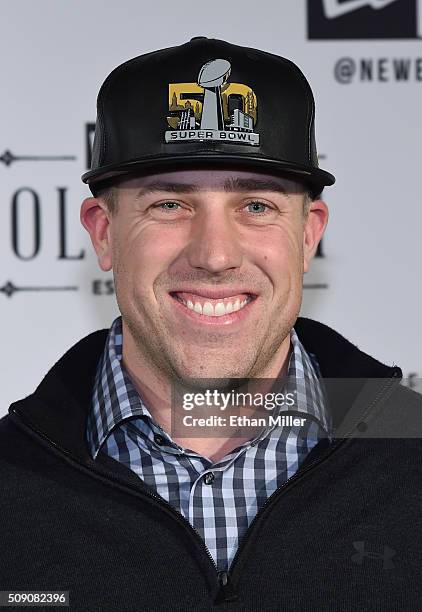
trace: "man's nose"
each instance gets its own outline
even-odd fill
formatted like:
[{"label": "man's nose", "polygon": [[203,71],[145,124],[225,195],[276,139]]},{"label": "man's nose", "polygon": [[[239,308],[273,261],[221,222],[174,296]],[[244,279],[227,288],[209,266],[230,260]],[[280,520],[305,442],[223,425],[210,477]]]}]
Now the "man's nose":
[{"label": "man's nose", "polygon": [[204,212],[192,223],[190,240],[187,250],[187,256],[189,263],[192,267],[204,269],[212,273],[220,272],[232,268],[237,268],[241,266],[243,254],[239,236],[234,220],[230,218],[227,211],[209,210]]}]

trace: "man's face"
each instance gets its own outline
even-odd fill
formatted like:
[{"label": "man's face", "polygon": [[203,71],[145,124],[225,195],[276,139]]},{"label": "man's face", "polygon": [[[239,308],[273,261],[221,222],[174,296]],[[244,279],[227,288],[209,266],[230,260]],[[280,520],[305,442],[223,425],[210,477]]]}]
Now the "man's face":
[{"label": "man's face", "polygon": [[103,225],[95,230],[102,238],[101,243],[92,236],[103,270],[113,268],[117,300],[123,319],[125,342],[134,348],[133,358],[140,364],[147,363],[167,378],[185,379],[190,377],[231,378],[275,376],[282,364],[290,345],[289,332],[299,313],[302,294],[302,277],[314,252],[327,220],[326,206],[321,202],[316,203],[307,217],[303,213],[304,189],[297,183],[272,175],[246,171],[202,169],[161,173],[127,181],[118,187],[118,207],[115,216],[104,215],[105,205],[100,201]]}]

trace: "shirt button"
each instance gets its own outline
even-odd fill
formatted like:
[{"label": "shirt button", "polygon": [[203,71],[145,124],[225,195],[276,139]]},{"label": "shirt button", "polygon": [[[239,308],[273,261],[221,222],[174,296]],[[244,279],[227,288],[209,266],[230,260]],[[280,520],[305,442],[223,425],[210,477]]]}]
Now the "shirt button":
[{"label": "shirt button", "polygon": [[154,436],[154,440],[157,445],[163,445],[165,441],[164,440],[163,436],[159,435],[160,434],[155,434]]},{"label": "shirt button", "polygon": [[214,482],[215,477],[214,473],[210,472],[209,472],[204,475],[204,483],[208,485],[212,484],[213,480]]}]

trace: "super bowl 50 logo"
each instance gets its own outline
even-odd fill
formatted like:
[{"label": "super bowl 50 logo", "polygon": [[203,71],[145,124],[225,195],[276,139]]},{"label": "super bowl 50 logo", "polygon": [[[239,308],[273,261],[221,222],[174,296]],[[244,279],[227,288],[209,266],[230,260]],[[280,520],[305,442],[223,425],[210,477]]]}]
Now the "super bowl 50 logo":
[{"label": "super bowl 50 logo", "polygon": [[255,94],[249,86],[242,84],[228,82],[231,70],[231,64],[225,59],[214,59],[203,65],[199,72],[197,82],[169,84],[169,115],[167,119],[168,126],[172,129],[165,132],[165,142],[170,143],[180,143],[188,141],[204,141],[209,140],[251,145],[259,145],[259,134],[254,132],[254,127],[257,121],[257,99]]}]

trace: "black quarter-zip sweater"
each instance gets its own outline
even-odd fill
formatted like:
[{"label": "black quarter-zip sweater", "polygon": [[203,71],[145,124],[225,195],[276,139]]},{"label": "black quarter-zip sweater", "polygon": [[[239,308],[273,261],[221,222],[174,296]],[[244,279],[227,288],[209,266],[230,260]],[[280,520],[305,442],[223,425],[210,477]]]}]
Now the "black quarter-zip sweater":
[{"label": "black quarter-zip sweater", "polygon": [[91,612],[224,611],[349,612],[422,611],[422,446],[420,438],[388,437],[390,431],[399,436],[411,422],[421,431],[422,397],[400,385],[401,369],[387,367],[365,354],[328,327],[308,319],[299,319],[294,327],[307,352],[315,353],[324,378],[353,378],[346,393],[335,385],[327,387],[337,433],[331,445],[325,439],[314,448],[298,472],[271,496],[249,528],[228,573],[219,574],[200,537],[183,517],[149,490],[133,471],[102,453],[93,462],[85,440],[86,423],[97,364],[105,344],[108,329],[97,331],[78,342],[56,363],[32,395],[11,405],[8,415],[0,419],[0,590],[70,591],[70,610]]}]

